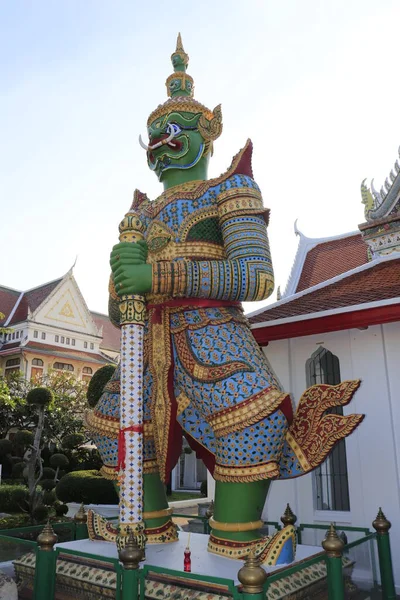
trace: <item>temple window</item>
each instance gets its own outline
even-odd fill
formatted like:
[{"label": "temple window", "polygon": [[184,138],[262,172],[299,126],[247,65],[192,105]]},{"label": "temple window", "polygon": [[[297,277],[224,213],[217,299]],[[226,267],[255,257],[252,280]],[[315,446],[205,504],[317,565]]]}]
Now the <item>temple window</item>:
[{"label": "temple window", "polygon": [[73,372],[74,370],[74,368],[72,364],[57,362],[55,362],[53,366],[54,369],[59,370],[65,370]]},{"label": "temple window", "polygon": [[76,343],[75,339],[71,339],[71,342],[72,346],[75,346],[75,342]]},{"label": "temple window", "polygon": [[90,349],[92,349],[93,351],[94,347],[94,343],[90,343]]},{"label": "temple window", "polygon": [[15,372],[19,372],[20,370],[20,358],[13,358],[7,360],[5,366],[5,375],[6,377],[12,373]]},{"label": "temple window", "polygon": [[37,380],[41,378],[43,374],[43,368],[44,364],[42,359],[38,358],[34,358],[32,361],[31,376],[31,380]]},{"label": "temple window", "polygon": [[70,345],[70,339],[68,336],[66,339],[66,344],[69,345]]},{"label": "temple window", "polygon": [[41,334],[41,339],[44,340],[46,339],[46,334],[47,333],[43,332]]},{"label": "temple window", "polygon": [[59,342],[59,335],[55,335],[55,342]]},{"label": "temple window", "polygon": [[86,340],[84,343],[84,348],[87,349],[88,347],[88,343]]},{"label": "temple window", "polygon": [[[350,504],[345,440],[341,440],[321,466],[314,470],[314,509],[319,510],[342,511],[350,511]],[[323,347],[319,347],[306,362],[306,373],[307,387],[317,384],[337,385],[341,382],[339,358]],[[334,407],[326,412],[336,414],[343,415],[343,407]]]},{"label": "temple window", "polygon": [[38,332],[36,329],[34,332],[34,338],[38,338]]},{"label": "temple window", "polygon": [[82,379],[85,381],[90,381],[90,380],[92,376],[93,372],[92,368],[88,367],[83,367],[82,372]]}]

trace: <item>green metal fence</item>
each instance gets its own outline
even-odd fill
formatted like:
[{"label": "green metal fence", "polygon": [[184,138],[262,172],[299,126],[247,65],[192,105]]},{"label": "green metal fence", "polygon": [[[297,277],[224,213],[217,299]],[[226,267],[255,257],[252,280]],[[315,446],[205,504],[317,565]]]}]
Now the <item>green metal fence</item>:
[{"label": "green metal fence", "polygon": [[[36,556],[34,600],[54,600],[57,560],[61,554],[98,560],[109,565],[110,569],[115,572],[115,600],[143,600],[146,584],[150,576],[158,573],[187,584],[199,583],[209,583],[222,589],[221,598],[225,597],[234,600],[265,600],[268,596],[268,590],[278,582],[289,581],[290,577],[316,565],[326,568],[326,582],[329,600],[344,600],[345,596],[343,564],[354,549],[361,547],[366,548],[372,544],[371,561],[377,548],[379,564],[382,600],[392,600],[396,599],[390,550],[389,532],[390,524],[380,510],[373,524],[375,533],[367,528],[353,527],[340,527],[340,529],[363,535],[357,539],[346,544],[337,536],[334,526],[331,526],[322,544],[323,551],[300,563],[271,572],[267,575],[255,559],[249,559],[237,575],[242,585],[238,585],[233,580],[163,568],[152,565],[146,565],[140,568],[138,563],[128,563],[122,555],[118,559],[105,557],[60,547],[54,548],[55,536],[51,536],[52,529],[48,524],[35,541],[25,537],[34,536],[43,528],[38,526],[1,531],[0,544],[18,544],[28,551],[34,551]],[[69,531],[72,539],[82,539],[87,536],[84,523],[57,523],[52,527],[57,531],[63,528]],[[328,525],[300,524],[297,529],[299,541],[305,529],[326,530]],[[196,518],[204,523],[207,518],[194,515],[184,515],[179,513],[173,516],[188,518]],[[371,577],[376,586],[376,578],[372,562]],[[281,526],[276,522],[265,522],[277,529]],[[262,584],[251,585],[252,576],[253,582],[257,580]]]}]

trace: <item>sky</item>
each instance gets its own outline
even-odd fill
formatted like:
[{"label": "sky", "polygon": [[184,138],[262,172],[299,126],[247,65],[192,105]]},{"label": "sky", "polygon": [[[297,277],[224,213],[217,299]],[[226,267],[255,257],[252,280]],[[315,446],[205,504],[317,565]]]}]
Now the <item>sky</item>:
[{"label": "sky", "polygon": [[130,206],[135,187],[155,199],[162,191],[162,186],[148,169],[145,154],[137,142],[140,132],[145,139],[147,118],[151,111],[166,100],[165,80],[172,71],[170,60],[179,30],[190,59],[188,73],[194,77],[196,98],[211,109],[221,102],[225,129],[216,144],[208,176],[216,177],[227,169],[233,157],[250,136],[254,143],[253,170],[267,207],[271,209],[269,232],[276,283],[284,289],[298,245],[293,221],[307,237],[325,237],[355,230],[364,219],[359,185],[364,178],[373,179],[379,190],[397,157],[400,143],[398,53],[399,2],[395,0],[215,0],[162,2],[135,0],[0,0],[0,284],[23,291],[63,276],[75,262],[74,274],[89,309],[106,313],[110,250],[118,240],[118,224]]}]

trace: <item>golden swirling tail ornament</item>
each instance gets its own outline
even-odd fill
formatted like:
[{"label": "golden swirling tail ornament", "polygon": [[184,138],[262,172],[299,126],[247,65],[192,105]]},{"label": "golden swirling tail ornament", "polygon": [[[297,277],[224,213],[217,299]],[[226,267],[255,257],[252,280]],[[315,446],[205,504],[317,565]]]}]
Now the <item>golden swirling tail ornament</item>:
[{"label": "golden swirling tail ornament", "polygon": [[323,384],[317,384],[307,389],[302,395],[292,423],[286,435],[283,456],[291,457],[292,463],[292,469],[281,469],[281,478],[288,478],[306,473],[318,467],[326,458],[336,444],[354,431],[365,416],[360,414],[343,415],[326,413],[329,409],[347,405],[360,385],[360,380],[352,380],[343,382],[334,386]]}]

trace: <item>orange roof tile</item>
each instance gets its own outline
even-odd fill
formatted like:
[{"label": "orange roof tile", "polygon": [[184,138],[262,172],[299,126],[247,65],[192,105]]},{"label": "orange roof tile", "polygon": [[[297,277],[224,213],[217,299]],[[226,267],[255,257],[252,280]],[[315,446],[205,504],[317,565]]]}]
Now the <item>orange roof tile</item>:
[{"label": "orange roof tile", "polygon": [[371,268],[360,271],[313,291],[307,292],[298,297],[288,298],[281,301],[259,313],[248,317],[251,325],[307,314],[371,302],[376,302],[388,299],[400,297],[400,259],[381,262],[371,263]]},{"label": "orange roof tile", "polygon": [[305,258],[296,291],[296,293],[304,290],[364,264],[368,262],[367,250],[367,246],[363,240],[361,234],[354,234],[356,235],[336,239],[320,243],[313,248],[309,250]]},{"label": "orange roof tile", "polygon": [[104,314],[91,311],[91,314],[98,328],[103,328],[103,340],[100,347],[105,350],[110,350],[114,352],[120,352],[120,329],[113,325],[108,316]]}]

